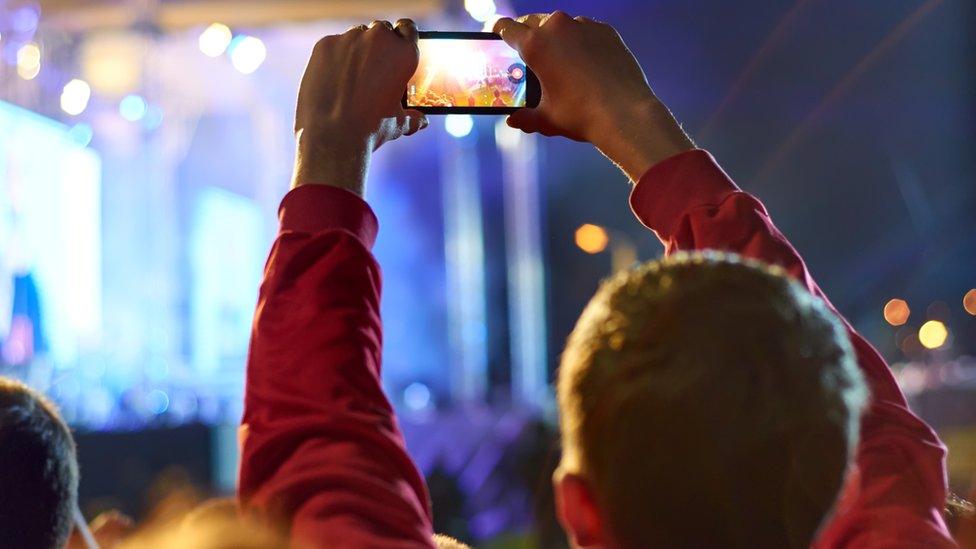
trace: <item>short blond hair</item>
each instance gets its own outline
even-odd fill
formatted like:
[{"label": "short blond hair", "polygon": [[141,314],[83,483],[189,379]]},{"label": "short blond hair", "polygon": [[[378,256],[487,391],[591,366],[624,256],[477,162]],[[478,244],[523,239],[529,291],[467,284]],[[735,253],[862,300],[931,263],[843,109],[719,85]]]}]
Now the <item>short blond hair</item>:
[{"label": "short blond hair", "polygon": [[867,393],[845,330],[825,304],[789,278],[781,269],[729,254],[708,252],[678,255],[622,272],[604,283],[584,311],[568,341],[559,372],[558,392],[564,455],[562,467],[589,480],[616,539],[627,546],[714,546],[807,545],[830,511],[843,482],[848,460],[857,441],[858,419]]}]

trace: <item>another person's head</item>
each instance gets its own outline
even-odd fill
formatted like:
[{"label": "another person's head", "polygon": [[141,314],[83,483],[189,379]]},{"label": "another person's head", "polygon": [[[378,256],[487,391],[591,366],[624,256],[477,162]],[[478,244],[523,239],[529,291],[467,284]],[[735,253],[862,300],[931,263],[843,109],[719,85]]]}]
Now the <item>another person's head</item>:
[{"label": "another person's head", "polygon": [[0,376],[0,538],[5,546],[59,549],[65,545],[73,526],[74,510],[77,502],[78,470],[74,440],[54,405],[42,396],[21,383]]},{"label": "another person's head", "polygon": [[558,388],[564,456],[555,480],[560,519],[576,544],[630,547],[807,547],[829,515],[845,478],[849,459],[857,443],[859,418],[867,394],[845,331],[825,304],[777,269],[721,253],[680,255],[621,273],[604,283],[584,311],[563,352]]}]

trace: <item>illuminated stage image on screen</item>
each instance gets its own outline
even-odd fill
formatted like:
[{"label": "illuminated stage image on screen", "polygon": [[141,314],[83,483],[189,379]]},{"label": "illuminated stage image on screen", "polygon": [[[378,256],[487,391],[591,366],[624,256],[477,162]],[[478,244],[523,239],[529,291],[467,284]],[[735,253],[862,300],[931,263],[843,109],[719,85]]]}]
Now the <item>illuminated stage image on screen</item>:
[{"label": "illuminated stage image on screen", "polygon": [[406,101],[408,106],[421,107],[524,107],[526,103],[526,67],[516,51],[500,40],[440,39],[421,39],[418,70],[408,84]]}]

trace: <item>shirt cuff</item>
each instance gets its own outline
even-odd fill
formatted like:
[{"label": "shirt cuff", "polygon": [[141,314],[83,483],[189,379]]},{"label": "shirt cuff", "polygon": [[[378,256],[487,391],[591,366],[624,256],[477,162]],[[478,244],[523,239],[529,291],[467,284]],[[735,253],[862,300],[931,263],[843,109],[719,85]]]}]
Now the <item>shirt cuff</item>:
[{"label": "shirt cuff", "polygon": [[730,194],[739,189],[708,152],[700,149],[694,149],[670,157],[652,166],[640,179],[631,193],[630,202],[632,210],[641,223],[655,232],[663,239],[667,239],[673,232],[675,224],[685,212],[700,206],[717,206]]},{"label": "shirt cuff", "polygon": [[312,184],[305,184],[289,191],[282,200],[279,209],[280,230],[310,233],[315,233],[333,230],[344,230],[356,235],[369,250],[374,245],[378,230],[378,221],[370,206],[360,197],[351,191],[330,185]]}]

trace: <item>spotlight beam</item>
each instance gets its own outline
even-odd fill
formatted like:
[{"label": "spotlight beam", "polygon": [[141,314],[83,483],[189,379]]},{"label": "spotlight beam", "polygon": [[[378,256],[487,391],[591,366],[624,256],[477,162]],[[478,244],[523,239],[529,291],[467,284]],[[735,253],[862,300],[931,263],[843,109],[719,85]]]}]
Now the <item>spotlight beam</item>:
[{"label": "spotlight beam", "polygon": [[739,96],[746,82],[752,78],[772,49],[781,42],[786,35],[786,32],[802,10],[809,4],[811,0],[798,0],[780,19],[766,39],[752,55],[726,94],[700,130],[695,133],[698,139],[705,140],[720,119],[731,102]]},{"label": "spotlight beam", "polygon": [[851,69],[843,77],[803,120],[781,143],[760,167],[754,180],[758,183],[766,179],[773,171],[808,134],[816,121],[833,108],[838,101],[852,89],[862,75],[873,65],[881,59],[917,25],[927,15],[942,4],[943,0],[928,0],[907,16],[886,35]]}]

